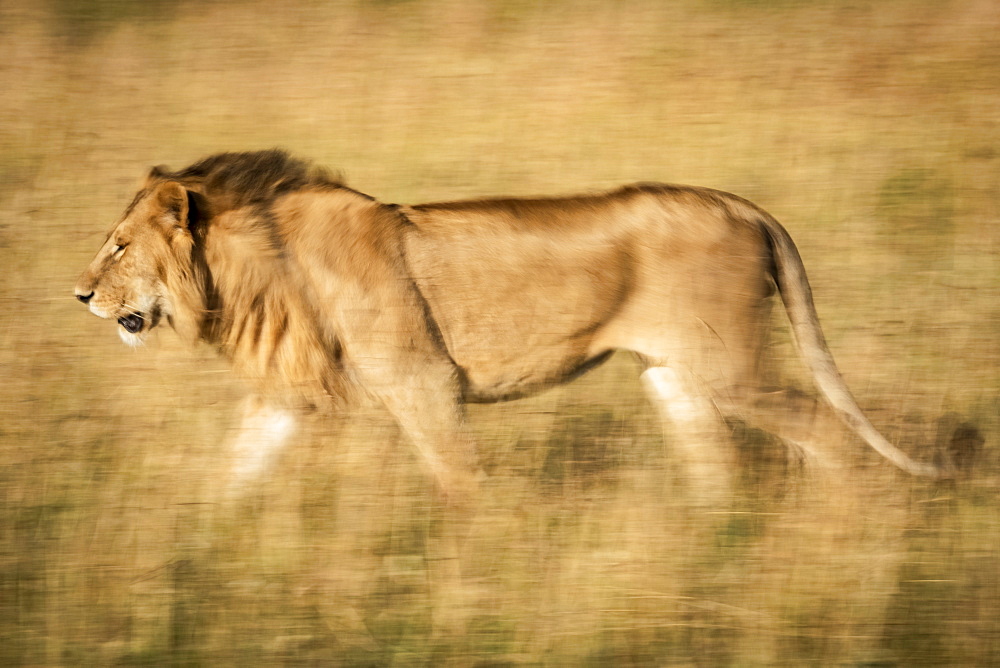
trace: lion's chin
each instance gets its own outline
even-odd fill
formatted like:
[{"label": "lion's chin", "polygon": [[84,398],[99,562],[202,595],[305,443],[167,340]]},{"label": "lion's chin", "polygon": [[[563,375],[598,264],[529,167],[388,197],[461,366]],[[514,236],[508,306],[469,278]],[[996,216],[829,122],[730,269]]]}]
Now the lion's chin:
[{"label": "lion's chin", "polygon": [[154,309],[152,313],[148,315],[137,313],[132,313],[118,318],[119,330],[118,328],[119,335],[123,342],[131,347],[136,347],[143,344],[146,333],[154,327],[159,322],[158,311]]},{"label": "lion's chin", "polygon": [[128,331],[123,327],[121,327],[117,330],[122,341],[128,346],[133,348],[138,347],[144,344],[144,337],[139,333],[133,333]]}]

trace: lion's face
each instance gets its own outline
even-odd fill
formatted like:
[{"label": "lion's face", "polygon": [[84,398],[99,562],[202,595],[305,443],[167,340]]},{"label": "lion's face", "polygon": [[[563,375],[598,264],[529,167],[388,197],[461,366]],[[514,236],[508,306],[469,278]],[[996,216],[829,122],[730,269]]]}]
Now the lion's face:
[{"label": "lion's face", "polygon": [[167,181],[153,184],[142,191],[114,228],[90,265],[82,274],[75,288],[76,297],[89,307],[90,311],[101,318],[117,320],[122,341],[132,346],[139,345],[149,331],[156,327],[164,317],[170,318],[173,310],[171,295],[168,289],[170,271],[176,271],[179,263],[190,262],[191,236],[187,226],[187,193],[179,183]]}]

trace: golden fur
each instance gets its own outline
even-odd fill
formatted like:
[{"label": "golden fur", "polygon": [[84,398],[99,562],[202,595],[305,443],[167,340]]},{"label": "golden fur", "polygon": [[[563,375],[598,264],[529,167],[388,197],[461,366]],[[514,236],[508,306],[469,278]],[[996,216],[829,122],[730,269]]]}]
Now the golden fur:
[{"label": "golden fur", "polygon": [[[633,351],[647,368],[648,385],[667,416],[697,440],[707,412],[751,417],[760,395],[759,362],[766,331],[769,296],[779,288],[799,347],[823,395],[846,424],[894,464],[914,473],[935,475],[934,468],[914,462],[882,438],[862,414],[837,371],[821,332],[800,258],[786,231],[765,211],[731,194],[700,188],[643,183],[600,194],[560,198],[479,200],[403,207],[382,204],[282,151],[216,155],[178,172],[155,168],[77,285],[76,294],[95,314],[120,321],[124,339],[135,344],[164,318],[185,338],[214,344],[265,395],[286,403],[289,396],[311,405],[340,404],[359,392],[382,401],[400,422],[445,492],[472,484],[476,467],[471,444],[462,427],[461,403],[494,401],[521,396],[572,378],[621,349]],[[804,448],[828,427],[801,430],[795,421],[786,439]]]}]

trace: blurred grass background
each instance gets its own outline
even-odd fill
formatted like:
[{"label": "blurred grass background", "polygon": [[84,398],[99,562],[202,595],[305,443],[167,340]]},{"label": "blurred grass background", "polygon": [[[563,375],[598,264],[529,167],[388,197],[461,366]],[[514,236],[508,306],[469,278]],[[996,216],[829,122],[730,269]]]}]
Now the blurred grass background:
[{"label": "blurred grass background", "polygon": [[[529,1],[448,0],[177,2],[52,0],[36,3],[0,2],[0,540],[0,665],[880,665],[996,665],[1000,656],[1000,501],[997,497],[1000,393],[1000,13],[992,0],[854,2],[722,0]],[[209,350],[186,351],[169,331],[135,353],[72,300],[72,285],[151,164],[183,166],[212,152],[282,146],[345,172],[351,185],[388,202],[413,202],[491,194],[542,194],[602,188],[637,179],[700,184],[736,192],[767,208],[789,227],[807,261],[827,335],[849,383],[880,429],[925,460],[965,421],[986,438],[969,476],[950,486],[910,480],[863,453],[850,486],[828,485],[798,470],[771,441],[754,432],[740,433],[746,464],[734,510],[722,519],[691,515],[677,503],[668,450],[626,358],[532,400],[471,411],[489,478],[466,565],[476,598],[467,635],[431,638],[425,545],[432,499],[412,455],[378,412],[313,424],[236,523],[214,524],[210,495],[225,467],[223,443],[242,389]],[[792,358],[780,317],[774,357]],[[810,387],[793,360],[787,375]]]}]

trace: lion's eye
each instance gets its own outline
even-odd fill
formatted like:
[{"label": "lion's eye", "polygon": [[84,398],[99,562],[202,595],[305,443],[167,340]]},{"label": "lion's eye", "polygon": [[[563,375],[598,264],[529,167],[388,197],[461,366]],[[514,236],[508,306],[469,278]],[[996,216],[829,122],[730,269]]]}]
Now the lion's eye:
[{"label": "lion's eye", "polygon": [[117,257],[121,255],[125,248],[127,244],[123,243],[117,243],[112,248],[112,255]]}]

